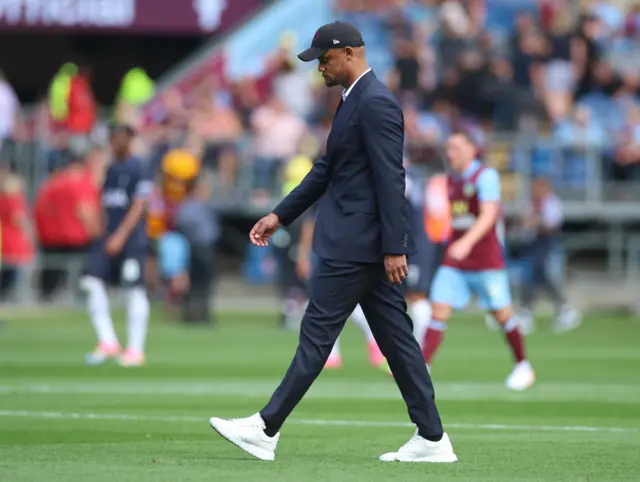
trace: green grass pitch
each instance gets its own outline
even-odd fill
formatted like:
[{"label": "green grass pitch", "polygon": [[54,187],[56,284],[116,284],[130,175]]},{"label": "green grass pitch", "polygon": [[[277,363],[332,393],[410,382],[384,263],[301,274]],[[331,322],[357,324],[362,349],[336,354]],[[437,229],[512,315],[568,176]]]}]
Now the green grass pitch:
[{"label": "green grass pitch", "polygon": [[[432,371],[442,417],[460,460],[457,464],[384,464],[376,460],[379,454],[397,449],[413,435],[406,411],[393,379],[367,365],[365,345],[358,330],[348,324],[341,342],[346,366],[338,372],[324,372],[283,429],[275,463],[256,461],[221,439],[208,427],[209,416],[244,417],[259,411],[277,385],[294,352],[298,334],[277,330],[274,316],[222,315],[215,329],[187,328],[167,323],[157,311],[153,317],[148,343],[148,366],[123,370],[112,363],[96,368],[83,366],[83,355],[93,347],[93,332],[81,312],[16,315],[0,314],[7,322],[0,329],[0,481],[97,482],[277,481],[282,482],[333,481],[457,481],[480,482],[525,481],[640,481],[640,324],[635,320],[603,316],[589,317],[577,331],[561,335],[551,334],[544,321],[528,339],[528,352],[537,374],[537,384],[525,393],[509,393],[502,384],[511,367],[510,355],[499,333],[487,330],[480,315],[459,316],[453,321]],[[126,331],[120,315],[117,328],[122,338]]]}]

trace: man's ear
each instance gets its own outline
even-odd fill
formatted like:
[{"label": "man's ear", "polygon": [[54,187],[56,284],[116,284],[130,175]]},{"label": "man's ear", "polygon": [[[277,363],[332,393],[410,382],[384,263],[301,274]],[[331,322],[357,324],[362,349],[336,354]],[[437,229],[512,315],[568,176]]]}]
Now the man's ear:
[{"label": "man's ear", "polygon": [[353,57],[353,50],[351,47],[347,47],[344,49],[345,55],[347,60],[351,60]]}]

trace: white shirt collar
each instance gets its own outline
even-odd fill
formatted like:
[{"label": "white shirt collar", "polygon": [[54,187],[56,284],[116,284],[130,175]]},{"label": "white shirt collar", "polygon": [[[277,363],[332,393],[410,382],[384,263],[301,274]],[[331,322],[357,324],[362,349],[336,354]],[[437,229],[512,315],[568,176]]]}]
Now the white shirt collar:
[{"label": "white shirt collar", "polygon": [[343,102],[346,101],[347,98],[350,93],[359,80],[373,69],[370,68],[369,69],[359,76],[348,89],[345,89],[342,94],[342,98]]}]

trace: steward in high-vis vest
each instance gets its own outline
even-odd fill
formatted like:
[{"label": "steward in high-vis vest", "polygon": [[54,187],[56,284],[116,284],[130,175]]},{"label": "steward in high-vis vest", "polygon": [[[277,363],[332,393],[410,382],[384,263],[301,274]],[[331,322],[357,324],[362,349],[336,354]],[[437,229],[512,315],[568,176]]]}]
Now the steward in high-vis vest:
[{"label": "steward in high-vis vest", "polygon": [[69,111],[69,105],[68,105],[72,79],[78,72],[78,67],[72,63],[66,63],[61,66],[59,70],[54,76],[49,86],[48,99],[49,111],[53,120],[57,122],[62,122],[67,118]]}]

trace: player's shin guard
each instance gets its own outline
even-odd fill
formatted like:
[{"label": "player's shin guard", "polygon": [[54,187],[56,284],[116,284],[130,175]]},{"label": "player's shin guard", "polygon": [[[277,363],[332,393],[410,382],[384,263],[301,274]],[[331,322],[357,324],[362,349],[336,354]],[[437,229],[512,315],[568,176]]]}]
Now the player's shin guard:
[{"label": "player's shin guard", "polygon": [[87,306],[90,317],[100,343],[107,347],[112,347],[118,345],[118,340],[114,330],[109,307],[109,301],[105,284],[102,280],[94,277],[83,277],[81,286],[87,294]]},{"label": "player's shin guard", "polygon": [[427,299],[420,299],[410,304],[409,311],[414,325],[413,330],[414,336],[422,348],[424,343],[425,334],[431,318],[431,305]]},{"label": "player's shin guard", "polygon": [[360,305],[358,304],[355,309],[351,316],[352,321],[362,330],[366,338],[367,342],[375,341],[373,335],[368,323],[365,315]]},{"label": "player's shin guard", "polygon": [[423,355],[426,364],[430,365],[434,356],[443,340],[446,329],[446,323],[439,320],[432,319],[429,324],[424,338],[423,349]]},{"label": "player's shin guard", "polygon": [[144,287],[133,287],[128,290],[127,309],[127,320],[128,348],[131,352],[138,354],[144,353],[145,343],[147,331],[150,307],[147,295]]},{"label": "player's shin guard", "polygon": [[516,363],[520,363],[526,359],[524,344],[524,340],[521,334],[517,318],[512,316],[504,326],[505,337],[512,351]]}]

